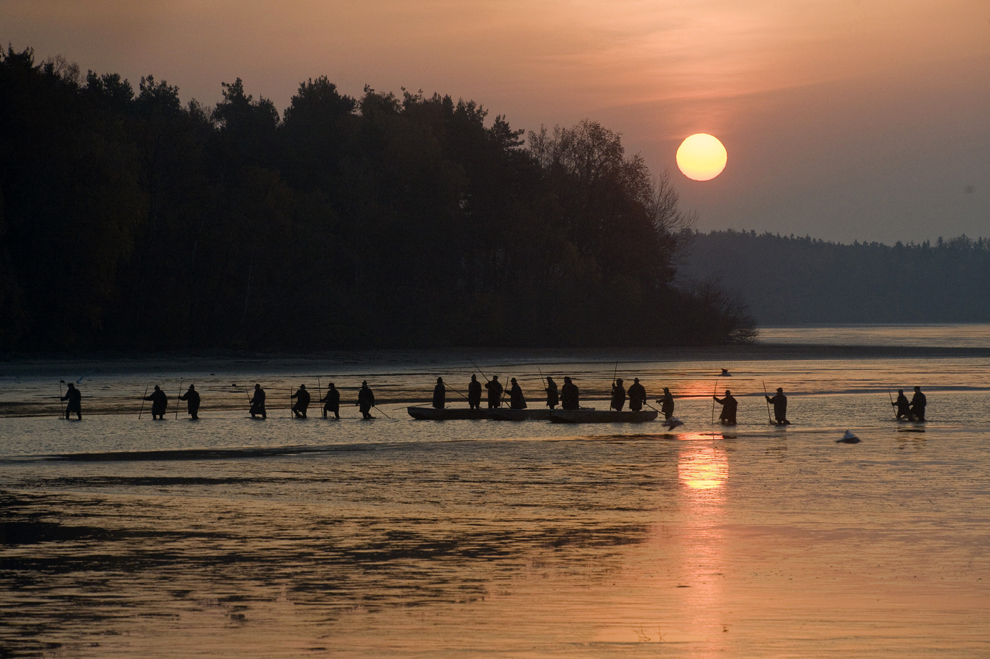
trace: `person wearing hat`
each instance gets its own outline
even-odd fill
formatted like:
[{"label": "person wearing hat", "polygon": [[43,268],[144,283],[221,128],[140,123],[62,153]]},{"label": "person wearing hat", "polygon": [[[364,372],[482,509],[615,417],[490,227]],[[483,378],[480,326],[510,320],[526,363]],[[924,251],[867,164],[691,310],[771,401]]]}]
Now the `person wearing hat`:
[{"label": "person wearing hat", "polygon": [[564,377],[564,383],[561,389],[561,407],[565,410],[576,410],[580,408],[579,401],[579,390],[577,386],[573,384],[570,377]]},{"label": "person wearing hat", "polygon": [[481,384],[477,379],[476,375],[472,374],[471,379],[468,385],[468,401],[470,409],[480,410],[480,406],[482,397],[482,389]]},{"label": "person wearing hat", "polygon": [[438,377],[436,385],[433,394],[432,406],[439,410],[444,409],[445,405],[445,393],[446,389],[442,377]]},{"label": "person wearing hat", "polygon": [[334,415],[335,419],[339,419],[340,393],[335,387],[334,383],[328,383],[327,396],[319,401],[325,403],[323,410],[323,416],[326,418],[331,411]]},{"label": "person wearing hat", "polygon": [[644,387],[640,383],[638,378],[634,378],[634,384],[629,387],[628,391],[630,410],[633,411],[641,411],[643,406],[646,401],[647,395]]},{"label": "person wearing hat", "polygon": [[661,411],[664,415],[665,421],[669,421],[673,415],[674,411],[674,399],[668,387],[664,387],[663,392],[664,394],[662,398],[656,401],[661,404]]},{"label": "person wearing hat", "polygon": [[774,397],[765,396],[767,402],[773,404],[774,416],[776,425],[787,425],[791,423],[786,419],[787,401],[787,397],[784,395],[782,387],[778,387]]},{"label": "person wearing hat", "polygon": [[200,394],[195,390],[194,385],[190,385],[187,392],[178,396],[178,400],[183,400],[187,402],[187,411],[192,420],[198,420],[198,410],[200,406]]},{"label": "person wearing hat", "polygon": [[355,404],[359,406],[359,408],[365,420],[374,418],[370,413],[370,409],[375,407],[375,400],[374,395],[367,383],[367,381],[363,381],[358,396],[358,402]]},{"label": "person wearing hat", "polygon": [[735,398],[731,395],[731,391],[726,389],[724,398],[720,400],[717,396],[713,396],[714,400],[722,405],[722,410],[718,420],[724,425],[737,425],[736,415],[738,403]]},{"label": "person wearing hat", "polygon": [[503,393],[503,386],[498,380],[498,376],[494,375],[491,381],[486,382],[485,386],[488,390],[488,408],[496,408],[500,407]]},{"label": "person wearing hat", "polygon": [[291,395],[291,399],[297,399],[297,402],[293,405],[291,409],[296,418],[307,418],[307,410],[311,400],[311,396],[306,389],[304,384],[301,384],[297,392]]},{"label": "person wearing hat", "polygon": [[144,400],[151,401],[153,406],[151,410],[153,420],[164,420],[164,416],[166,412],[168,403],[168,398],[164,391],[162,391],[158,385],[155,385],[154,390],[149,396],[144,397]]},{"label": "person wearing hat", "polygon": [[616,411],[621,411],[625,403],[626,395],[626,391],[623,385],[623,379],[616,379],[613,384],[611,394],[611,401],[610,408]]},{"label": "person wearing hat", "polygon": [[521,388],[517,382],[516,378],[511,378],[509,391],[510,399],[510,409],[524,409],[528,406],[523,395]]}]

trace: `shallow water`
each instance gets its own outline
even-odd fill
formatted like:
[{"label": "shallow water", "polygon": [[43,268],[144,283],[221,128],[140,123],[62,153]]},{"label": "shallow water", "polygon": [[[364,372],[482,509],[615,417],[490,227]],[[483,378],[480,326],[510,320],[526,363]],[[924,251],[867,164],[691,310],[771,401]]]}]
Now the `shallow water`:
[{"label": "shallow water", "polygon": [[[169,373],[205,392],[202,421],[138,419],[138,396],[154,372],[121,370],[84,377],[84,421],[60,421],[51,377],[0,374],[0,402],[34,401],[30,415],[0,417],[0,492],[2,511],[0,645],[9,656],[112,657],[649,656],[986,656],[990,649],[990,495],[987,357],[880,359],[621,362],[619,377],[641,377],[652,395],[670,385],[685,426],[667,434],[659,424],[587,426],[481,421],[416,422],[403,415],[406,403],[427,398],[437,373],[458,384],[476,369],[455,360],[396,360],[384,365],[307,363],[233,366],[227,371]],[[248,420],[229,373],[239,385],[262,380],[270,395],[327,374],[351,388],[366,376],[384,403],[378,419],[365,423],[349,404],[341,421],[287,419],[288,399],[263,422]],[[604,395],[614,362],[523,355],[480,365],[488,375],[517,376],[528,393],[540,389],[539,372],[574,375],[587,396]],[[896,423],[887,402],[888,388],[909,388],[921,383],[929,397],[928,424]],[[727,430],[711,424],[711,391],[716,386],[740,397],[740,426]],[[789,392],[791,427],[769,426],[762,382]],[[863,439],[856,446],[835,443],[847,428]],[[725,366],[733,377],[713,378]]]}]

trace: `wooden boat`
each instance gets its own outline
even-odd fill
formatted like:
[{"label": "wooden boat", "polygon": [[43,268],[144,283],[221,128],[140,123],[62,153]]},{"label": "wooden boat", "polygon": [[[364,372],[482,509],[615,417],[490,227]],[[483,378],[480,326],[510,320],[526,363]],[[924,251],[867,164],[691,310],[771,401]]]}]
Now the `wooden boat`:
[{"label": "wooden boat", "polygon": [[550,419],[551,410],[548,408],[521,409],[501,408],[488,409],[488,418],[495,420],[508,421],[545,420]]},{"label": "wooden boat", "polygon": [[558,423],[642,423],[656,420],[658,412],[654,410],[632,411],[623,411],[584,409],[577,410],[555,410],[551,412],[550,417],[551,422]]},{"label": "wooden boat", "polygon": [[413,419],[420,420],[451,420],[484,419],[489,418],[487,409],[474,410],[469,408],[453,408],[437,409],[430,406],[411,406],[406,409]]}]

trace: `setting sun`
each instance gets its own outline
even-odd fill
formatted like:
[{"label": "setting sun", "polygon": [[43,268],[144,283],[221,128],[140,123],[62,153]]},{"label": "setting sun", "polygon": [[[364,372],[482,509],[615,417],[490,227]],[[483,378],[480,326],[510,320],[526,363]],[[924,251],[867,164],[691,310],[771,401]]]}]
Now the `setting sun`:
[{"label": "setting sun", "polygon": [[676,153],[676,161],[679,168],[686,177],[698,181],[705,181],[713,179],[721,173],[725,167],[727,160],[727,152],[722,143],[714,136],[704,133],[697,133],[686,138],[681,144]]}]

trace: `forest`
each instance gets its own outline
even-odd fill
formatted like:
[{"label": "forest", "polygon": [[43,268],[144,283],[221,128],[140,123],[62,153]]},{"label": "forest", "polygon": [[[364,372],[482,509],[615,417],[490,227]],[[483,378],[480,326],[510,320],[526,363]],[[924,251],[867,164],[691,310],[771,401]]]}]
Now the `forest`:
[{"label": "forest", "polygon": [[675,269],[684,229],[690,224],[667,177],[652,175],[640,157],[626,155],[619,135],[594,122],[531,131],[528,136],[474,102],[404,91],[401,96],[366,88],[359,99],[342,94],[325,76],[305,81],[282,114],[269,99],[248,94],[240,79],[222,85],[223,99],[213,107],[180,100],[178,88],[147,75],[135,88],[118,74],[87,73],[60,57],[36,63],[33,51],[6,48],[0,64],[0,351],[239,349],[260,351],[462,346],[646,346],[744,341],[754,334],[747,313],[714,285],[678,286]]},{"label": "forest", "polygon": [[843,323],[990,323],[990,240],[960,237],[932,242],[886,245],[877,242],[841,244],[816,239],[731,230],[706,233],[683,232],[682,243],[687,245],[678,275],[691,279],[723,284],[735,302],[745,304],[760,325],[787,325]]}]

